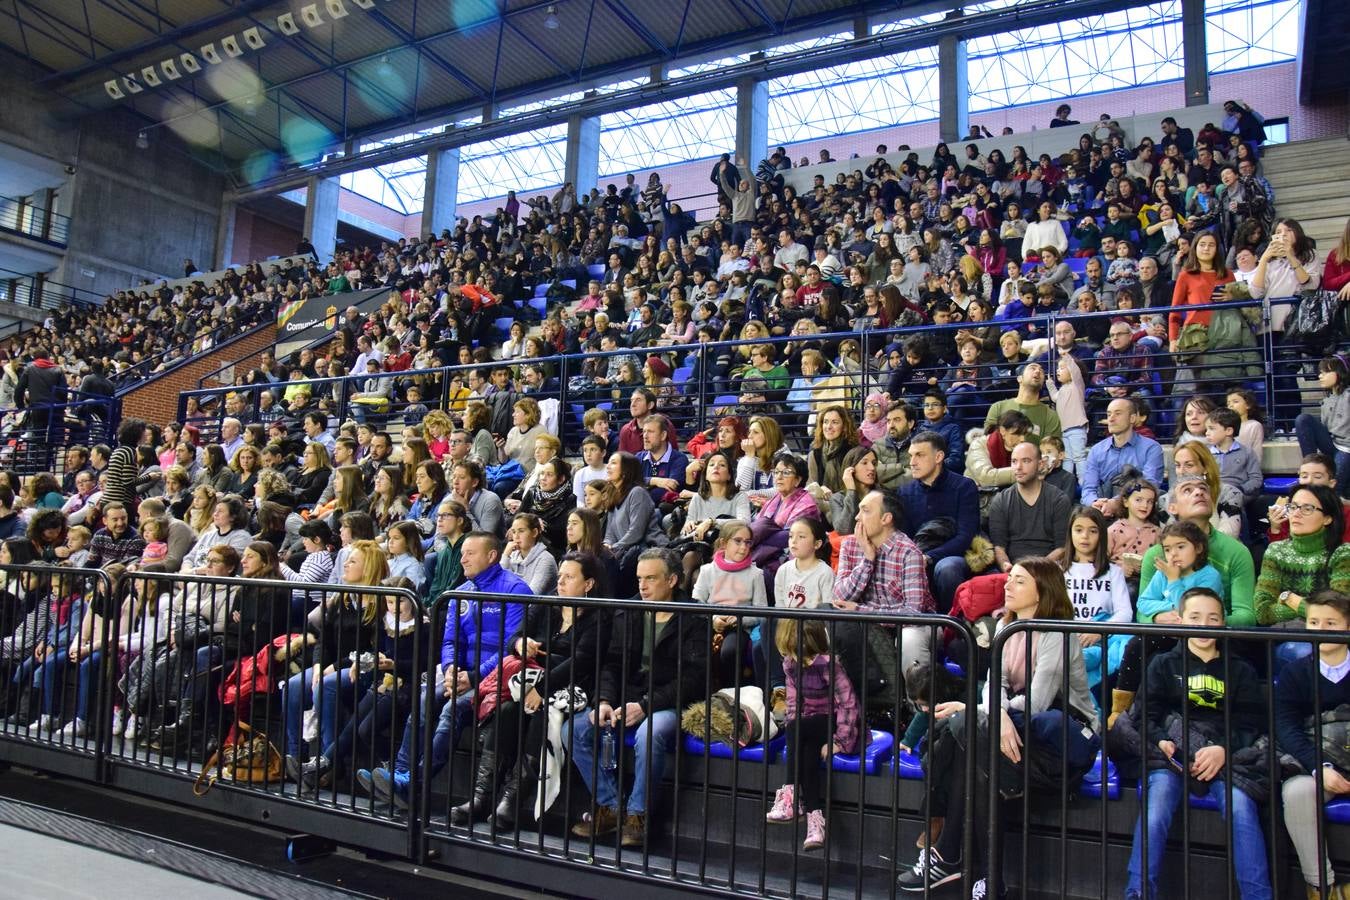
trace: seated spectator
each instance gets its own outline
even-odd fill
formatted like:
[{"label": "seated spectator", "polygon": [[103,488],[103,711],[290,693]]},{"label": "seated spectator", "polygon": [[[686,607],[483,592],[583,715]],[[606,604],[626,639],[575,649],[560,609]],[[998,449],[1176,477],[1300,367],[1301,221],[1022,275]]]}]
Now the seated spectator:
[{"label": "seated spectator", "polygon": [[1149,355],[1135,345],[1133,329],[1126,323],[1118,321],[1110,324],[1107,344],[1097,353],[1092,376],[1093,393],[1111,399],[1128,397],[1151,390],[1153,375],[1149,362]]},{"label": "seated spectator", "polygon": [[[948,451],[943,464],[953,471],[964,472],[965,439],[964,434],[967,427],[947,416],[948,410],[946,397],[940,389],[930,389],[922,399],[923,418],[915,427],[915,432],[932,431],[942,435],[947,444]],[[904,468],[904,473],[908,475],[908,464]]]},{"label": "seated spectator", "polygon": [[901,487],[898,494],[903,506],[903,523],[899,528],[906,534],[917,534],[924,525],[941,518],[949,519],[955,525],[951,536],[924,553],[931,573],[932,592],[939,612],[949,611],[957,587],[972,575],[965,557],[978,530],[980,520],[978,489],[973,481],[963,475],[953,472],[944,465],[946,449],[945,442],[939,434],[930,431],[915,435],[910,444],[910,469],[913,480]]},{"label": "seated spectator", "polygon": [[1117,492],[1111,485],[1129,469],[1158,485],[1163,479],[1163,463],[1161,447],[1157,442],[1136,434],[1130,421],[1135,406],[1127,399],[1113,399],[1107,407],[1106,423],[1108,436],[1090,449],[1082,476],[1082,501],[1112,516],[1119,514],[1113,499]]},{"label": "seated spectator", "polygon": [[[1322,453],[1313,453],[1303,458],[1298,469],[1298,486],[1324,485],[1335,489],[1337,484],[1334,472],[1334,462]],[[1289,496],[1278,497],[1268,512],[1269,528],[1267,534],[1268,542],[1272,543],[1285,539],[1288,535],[1288,508]],[[1344,524],[1343,543],[1350,543],[1350,504],[1342,500]]]},{"label": "seated spectator", "polygon": [[1031,421],[1031,429],[1028,436],[1037,441],[1046,436],[1061,436],[1062,430],[1060,420],[1055,410],[1045,404],[1040,396],[1045,384],[1045,370],[1037,362],[1022,364],[1017,374],[1017,394],[1012,398],[999,401],[991,405],[984,419],[983,428],[990,433],[1005,412],[1012,410],[1020,412]]},{"label": "seated spectator", "polygon": [[996,565],[1005,573],[1011,570],[1013,561],[1029,556],[1041,556],[1057,561],[1063,557],[1071,501],[1059,489],[1044,482],[1041,470],[1041,452],[1038,444],[1023,439],[1012,448],[1010,461],[1015,483],[1001,490],[989,504],[988,513],[990,539],[994,546]]},{"label": "seated spectator", "polygon": [[1225,407],[1210,412],[1205,430],[1209,439],[1208,448],[1219,464],[1221,483],[1237,488],[1248,500],[1255,498],[1262,490],[1263,478],[1259,457],[1238,442],[1237,434],[1241,424],[1239,414]]},{"label": "seated spectator", "polygon": [[[1288,507],[1289,537],[1273,543],[1266,549],[1255,588],[1254,605],[1258,625],[1301,630],[1305,627],[1306,601],[1317,591],[1330,586],[1350,584],[1350,548],[1342,549],[1341,535],[1345,527],[1341,502],[1332,489],[1324,485],[1303,485],[1293,491]],[[1276,647],[1277,659],[1282,662],[1311,654],[1312,644],[1292,643]]]},{"label": "seated spectator", "polygon": [[[1060,561],[1065,570],[1066,584],[1077,621],[1128,623],[1135,619],[1128,579],[1120,566],[1109,558],[1106,517],[1092,507],[1076,506],[1068,516],[1068,535]],[[1080,638],[1089,685],[1094,691],[1118,670],[1130,635],[1122,634],[1089,636],[1085,633]]]},{"label": "seated spectator", "polygon": [[1300,413],[1295,420],[1295,429],[1300,450],[1305,456],[1314,452],[1321,453],[1335,460],[1335,478],[1338,491],[1343,498],[1350,498],[1350,389],[1350,366],[1342,355],[1325,357],[1318,365],[1318,384],[1327,393],[1321,401],[1319,414]]},{"label": "seated spectator", "polygon": [[[629,608],[614,612],[608,652],[602,660],[594,706],[578,712],[564,725],[563,744],[571,748],[571,758],[593,796],[594,806],[590,816],[573,827],[573,834],[584,839],[599,838],[618,831],[621,846],[642,847],[648,838],[647,798],[679,737],[679,713],[691,703],[704,700],[711,691],[704,674],[707,655],[706,620],[696,615],[658,612],[648,616]],[[637,563],[638,599],[657,604],[685,599],[675,591],[680,577],[678,561],[663,548],[645,549]],[[636,728],[632,789],[625,798],[613,772],[597,765],[596,753],[601,739],[596,729],[618,728],[621,737],[625,728]],[[643,650],[650,620],[657,627],[649,654]]]},{"label": "seated spectator", "polygon": [[1011,454],[1014,447],[1029,438],[1031,424],[1025,415],[1015,410],[1011,410],[1002,414],[992,431],[980,437],[976,431],[972,431],[970,449],[966,459],[966,475],[982,487],[1003,487],[1015,483]]}]

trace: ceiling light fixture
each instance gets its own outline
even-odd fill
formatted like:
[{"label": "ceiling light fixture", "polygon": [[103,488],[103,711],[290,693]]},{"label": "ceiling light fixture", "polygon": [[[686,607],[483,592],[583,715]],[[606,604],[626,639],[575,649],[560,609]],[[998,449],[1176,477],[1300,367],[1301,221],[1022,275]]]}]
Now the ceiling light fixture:
[{"label": "ceiling light fixture", "polygon": [[145,150],[149,148],[149,143],[147,133],[143,130],[138,132],[135,142],[135,146],[140,150]]},{"label": "ceiling light fixture", "polygon": [[544,26],[550,30],[557,30],[560,26],[560,22],[556,14],[556,6],[550,5],[547,9],[546,17],[544,20]]}]

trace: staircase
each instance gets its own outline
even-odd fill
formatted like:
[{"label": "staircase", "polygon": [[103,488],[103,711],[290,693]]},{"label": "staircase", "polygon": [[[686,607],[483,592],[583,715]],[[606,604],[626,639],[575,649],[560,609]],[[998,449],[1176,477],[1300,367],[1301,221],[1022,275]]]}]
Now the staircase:
[{"label": "staircase", "polygon": [[1345,177],[1350,171],[1350,141],[1345,138],[1330,138],[1265,147],[1262,172],[1275,190],[1277,215],[1297,219],[1308,235],[1316,241],[1319,258],[1324,259],[1327,252],[1339,242],[1350,214],[1350,180]]}]

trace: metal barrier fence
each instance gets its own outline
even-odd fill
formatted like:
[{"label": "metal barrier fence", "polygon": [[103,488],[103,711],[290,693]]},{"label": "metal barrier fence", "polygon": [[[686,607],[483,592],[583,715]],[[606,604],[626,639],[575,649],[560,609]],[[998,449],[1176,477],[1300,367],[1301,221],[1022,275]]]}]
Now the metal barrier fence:
[{"label": "metal barrier fence", "polygon": [[[470,373],[508,366],[518,393],[522,366],[537,365],[544,369],[543,384],[524,395],[558,399],[558,431],[567,453],[576,454],[585,435],[582,417],[588,409],[623,410],[638,383],[599,385],[591,373],[606,370],[610,360],[632,358],[640,371],[642,355],[658,353],[674,360],[672,383],[657,390],[659,408],[684,436],[710,428],[722,414],[770,415],[801,430],[826,406],[841,401],[860,421],[866,396],[885,389],[917,406],[927,387],[945,389],[953,416],[972,426],[982,425],[988,403],[1016,395],[1017,371],[1027,356],[1009,360],[997,352],[991,362],[986,342],[974,378],[955,378],[956,365],[937,366],[931,357],[922,357],[916,372],[904,367],[897,376],[908,340],[921,337],[931,348],[942,347],[944,359],[955,359],[954,342],[969,331],[994,343],[1006,332],[1016,331],[1022,343],[1040,340],[1031,359],[1058,360],[1058,351],[1052,350],[1056,324],[1066,320],[1080,332],[1073,352],[1082,358],[1089,413],[1101,412],[1114,394],[1125,394],[1145,400],[1157,415],[1149,423],[1162,438],[1171,435],[1184,402],[1196,392],[1241,387],[1252,390],[1278,427],[1289,429],[1297,412],[1317,402],[1303,397],[1304,385],[1315,387],[1315,358],[1325,349],[1285,340],[1271,329],[1271,310],[1296,304],[1297,297],[1270,301],[1243,301],[1209,305],[1206,311],[1243,317],[1236,330],[1240,342],[1210,350],[1171,353],[1166,334],[1135,339],[1130,345],[1132,360],[1097,364],[1101,342],[1082,337],[1094,333],[1104,342],[1119,311],[1075,314],[1061,312],[1018,319],[840,332],[782,335],[758,339],[638,348],[364,375],[303,379],[317,409],[321,400],[331,423],[350,418],[382,425],[400,421],[405,406],[398,389],[414,382],[422,387],[422,402],[430,408],[450,408],[452,379],[467,387]],[[822,374],[815,382],[778,374],[751,396],[750,349],[758,344],[772,345],[776,362],[799,359],[803,349],[817,349],[833,364],[845,341],[855,342],[858,353],[844,369]],[[298,382],[267,382],[182,392],[179,417],[187,415],[189,398],[206,410],[193,419],[206,434],[218,433],[225,392],[239,392],[255,410],[259,393],[270,390],[277,401]],[[1139,320],[1172,315],[1170,307],[1129,311]],[[1055,386],[1056,372],[1046,364],[1046,387]]]},{"label": "metal barrier fence", "polygon": [[0,230],[12,232],[48,243],[64,247],[68,240],[70,218],[46,208],[35,206],[25,198],[0,197]]},{"label": "metal barrier fence", "polygon": [[99,443],[115,444],[116,429],[120,419],[121,402],[117,398],[86,394],[67,388],[64,394],[70,399],[63,403],[29,405],[25,410],[25,417],[7,436],[8,446],[0,447],[0,462],[20,475],[57,471],[58,458],[71,443],[82,443],[88,446]]},{"label": "metal barrier fence", "polygon": [[[34,685],[27,707],[0,724],[0,758],[314,835],[326,840],[456,867],[509,859],[511,878],[584,894],[613,878],[651,891],[793,897],[930,895],[959,876],[965,897],[985,875],[993,897],[1005,876],[1027,894],[1113,895],[1136,811],[1126,758],[1102,752],[1089,761],[1070,752],[1071,727],[1047,733],[1031,714],[1018,722],[1024,763],[1010,775],[978,715],[932,714],[912,747],[901,747],[899,726],[914,699],[926,713],[951,700],[975,711],[984,656],[968,623],[950,618],[628,600],[448,592],[423,611],[408,590],[137,571],[115,580],[102,571],[0,566],[11,599],[16,578],[30,604],[8,607],[4,628],[44,603],[78,650],[7,657],[11,686]],[[1277,644],[1350,641],[1350,633],[1121,625],[1034,619],[1001,628],[988,651],[992,672],[1004,673],[1012,640],[1023,637],[1024,683],[1070,697],[1084,671],[1071,642],[1079,635],[1140,635],[1138,717],[1168,696],[1149,684],[1167,639],[1217,638],[1223,685],[1258,686],[1252,671],[1275,672],[1289,652]],[[718,736],[752,733],[739,723],[778,685],[764,633],[786,621],[799,623],[787,645],[800,660],[821,644],[833,650],[819,677],[827,684],[842,670],[854,684],[860,743],[851,753],[829,748],[849,706],[841,693],[807,709],[803,693],[785,711],[790,722],[823,715],[825,737],[802,726],[741,746]],[[1221,827],[1209,812],[1234,805],[1233,781],[1181,807],[1184,833],[1181,894],[1202,877],[1201,896],[1215,896],[1221,866],[1253,847],[1248,819]],[[817,772],[827,824],[819,852],[802,847],[812,823],[793,812],[782,825],[765,820],[782,784],[804,785]],[[1311,820],[1319,860],[1343,859],[1350,800],[1332,803]],[[408,641],[386,658],[397,699],[360,680],[371,641],[396,633]],[[1263,822],[1275,895],[1289,885],[1279,805],[1273,798]],[[1261,697],[1225,697],[1220,741],[1229,746],[1243,715],[1225,701],[1258,707],[1266,735],[1275,733],[1276,709]],[[963,866],[911,869],[912,841],[949,848],[957,831]],[[647,815],[635,837],[599,812],[598,802],[640,804]],[[1105,710],[1083,711],[1064,701],[1034,704],[1078,728],[1104,724]],[[367,622],[358,611],[380,600],[417,611],[390,631],[381,615]],[[1314,788],[1322,787],[1322,695],[1313,682]],[[934,655],[925,682],[902,685],[896,674],[925,649]],[[588,719],[598,700],[621,705],[625,718],[609,731]],[[1035,681],[1032,658],[1061,661],[1052,683]],[[1242,764],[1278,783],[1275,753]],[[305,609],[319,649],[290,639]],[[1020,838],[1019,866],[1003,874],[1003,843]],[[321,736],[314,750],[300,732],[308,708]],[[300,767],[332,745],[336,767]],[[545,661],[541,674],[513,676],[535,653]],[[825,740],[820,769],[798,765]],[[1161,786],[1143,778],[1143,808]],[[721,688],[726,717],[706,701]],[[1167,866],[1163,883],[1173,888],[1177,869]],[[228,763],[211,755],[234,746]],[[10,636],[37,635],[16,624]],[[1213,679],[1186,690],[1214,690]]]},{"label": "metal barrier fence", "polygon": [[[1324,752],[1325,728],[1346,711],[1326,704],[1317,662],[1318,644],[1350,644],[1348,632],[1107,623],[1024,618],[999,630],[991,645],[990,672],[1009,678],[1009,644],[1025,647],[1054,639],[1051,649],[1021,652],[1025,704],[1013,726],[1020,738],[1020,763],[1013,764],[993,724],[982,725],[979,746],[984,834],[989,896],[996,896],[1006,880],[1018,885],[1020,895],[1101,896],[1220,896],[1301,896],[1300,881],[1327,894],[1334,862],[1347,863],[1346,824],[1350,824],[1350,797],[1323,792],[1331,761]],[[1298,723],[1312,742],[1316,765],[1303,769],[1286,746],[1276,744],[1278,712],[1273,689],[1282,671],[1311,664],[1312,677]],[[1086,636],[1100,641],[1098,709],[1090,718],[1076,714],[1071,704],[1076,678],[1087,674],[1077,647]],[[1096,730],[1103,745],[1088,765],[1074,759],[1075,727],[1062,728],[1050,741],[1032,706]],[[1110,692],[1123,683],[1137,688],[1128,713],[1107,731]],[[1040,683],[1053,697],[1034,697],[1033,661],[1057,656],[1060,670],[1054,684]],[[1289,836],[1296,830],[1319,871],[1293,876]],[[1128,640],[1118,671],[1109,671],[1106,644],[1113,639]],[[1309,776],[1309,789],[1291,800],[1290,787],[1299,776]],[[1224,749],[1213,769],[1198,754],[1215,746]],[[1205,657],[1190,656],[1191,641],[1213,642]],[[1164,852],[1180,845],[1180,865],[1162,863]],[[1015,864],[1003,849],[1015,843]],[[1130,852],[1130,866],[1120,866],[1124,852]]]}]

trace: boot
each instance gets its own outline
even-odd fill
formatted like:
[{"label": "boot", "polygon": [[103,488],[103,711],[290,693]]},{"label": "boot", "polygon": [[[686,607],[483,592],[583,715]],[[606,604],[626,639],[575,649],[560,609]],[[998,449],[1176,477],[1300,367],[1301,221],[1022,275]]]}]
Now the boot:
[{"label": "boot", "polygon": [[518,799],[520,792],[521,778],[520,765],[510,767],[505,779],[502,792],[495,809],[493,818],[497,829],[502,831],[513,830],[516,823],[516,812]]},{"label": "boot", "polygon": [[457,826],[465,826],[484,819],[492,808],[494,797],[493,789],[498,775],[497,757],[494,751],[483,750],[480,754],[478,767],[470,799],[451,810],[450,823]]},{"label": "boot", "polygon": [[1135,692],[1120,690],[1116,689],[1112,691],[1112,709],[1107,721],[1108,729],[1113,726],[1117,718],[1128,710],[1134,701],[1135,696]]},{"label": "boot", "polygon": [[36,711],[34,701],[34,692],[30,686],[25,685],[20,687],[14,713],[4,720],[4,725],[13,727],[26,728],[36,717]]}]

